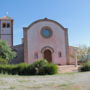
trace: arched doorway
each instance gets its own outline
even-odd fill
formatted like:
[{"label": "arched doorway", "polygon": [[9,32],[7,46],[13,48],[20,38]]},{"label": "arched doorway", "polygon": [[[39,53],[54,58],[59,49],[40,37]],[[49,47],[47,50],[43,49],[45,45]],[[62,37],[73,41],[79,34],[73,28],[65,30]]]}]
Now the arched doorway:
[{"label": "arched doorway", "polygon": [[52,52],[48,49],[47,48],[44,52],[44,57],[47,61],[48,59],[48,62],[52,62]]}]

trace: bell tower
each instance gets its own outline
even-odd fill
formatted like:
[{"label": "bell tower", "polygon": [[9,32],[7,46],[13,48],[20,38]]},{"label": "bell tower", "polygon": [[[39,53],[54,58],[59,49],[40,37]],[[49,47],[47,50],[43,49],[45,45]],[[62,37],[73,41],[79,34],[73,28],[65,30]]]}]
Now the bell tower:
[{"label": "bell tower", "polygon": [[12,47],[13,45],[13,19],[9,18],[11,17],[5,16],[1,18],[0,19],[0,40],[5,40],[6,41],[8,45]]}]

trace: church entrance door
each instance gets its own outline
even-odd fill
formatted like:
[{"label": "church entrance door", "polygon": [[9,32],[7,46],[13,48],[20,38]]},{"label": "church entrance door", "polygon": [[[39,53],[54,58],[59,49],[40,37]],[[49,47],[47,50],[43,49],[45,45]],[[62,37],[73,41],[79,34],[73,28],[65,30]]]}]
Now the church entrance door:
[{"label": "church entrance door", "polygon": [[48,49],[44,51],[44,57],[47,61],[48,59],[48,62],[52,62],[52,52]]}]

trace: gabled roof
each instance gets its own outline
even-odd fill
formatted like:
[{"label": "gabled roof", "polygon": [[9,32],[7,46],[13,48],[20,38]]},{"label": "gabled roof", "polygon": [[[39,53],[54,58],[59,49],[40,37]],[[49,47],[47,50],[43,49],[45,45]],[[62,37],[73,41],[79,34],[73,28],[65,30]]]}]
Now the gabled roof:
[{"label": "gabled roof", "polygon": [[28,26],[29,27],[25,27],[22,29],[27,30],[30,28],[30,27],[39,22],[46,21],[52,22],[58,25],[65,31],[68,29],[66,28],[64,28],[61,24],[56,21],[46,18],[42,19],[40,19],[36,21],[35,21]]}]

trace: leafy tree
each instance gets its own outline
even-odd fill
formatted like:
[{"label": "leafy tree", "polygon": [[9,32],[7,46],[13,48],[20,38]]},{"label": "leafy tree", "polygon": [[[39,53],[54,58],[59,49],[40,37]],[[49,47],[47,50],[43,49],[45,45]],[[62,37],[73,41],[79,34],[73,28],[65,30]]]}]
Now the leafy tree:
[{"label": "leafy tree", "polygon": [[9,61],[3,58],[0,58],[0,64],[7,64],[8,62]]},{"label": "leafy tree", "polygon": [[88,47],[84,45],[77,47],[77,56],[78,60],[83,61],[87,61],[87,56],[90,51],[90,47]]},{"label": "leafy tree", "polygon": [[0,41],[0,58],[2,58],[8,61],[12,59],[16,56],[16,53],[13,51],[12,50],[7,44],[5,41],[1,40]]},{"label": "leafy tree", "polygon": [[90,53],[90,47],[88,47],[88,53]]}]

